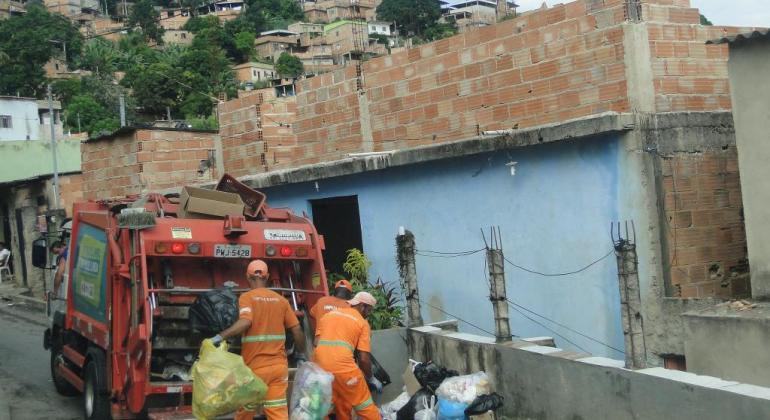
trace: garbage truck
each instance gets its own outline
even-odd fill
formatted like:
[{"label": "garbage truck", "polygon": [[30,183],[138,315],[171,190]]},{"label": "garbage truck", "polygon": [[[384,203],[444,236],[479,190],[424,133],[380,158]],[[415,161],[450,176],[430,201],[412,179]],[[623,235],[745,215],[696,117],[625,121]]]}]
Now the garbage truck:
[{"label": "garbage truck", "polygon": [[85,419],[164,418],[190,418],[192,384],[188,375],[204,335],[191,329],[188,318],[190,307],[202,293],[229,286],[236,294],[249,290],[244,274],[248,261],[257,258],[265,260],[269,266],[271,288],[287,297],[310,336],[306,313],[328,290],[322,256],[324,242],[307,216],[295,215],[291,210],[266,206],[264,195],[225,175],[214,190],[185,187],[180,194],[151,194],[106,200],[75,203],[72,210],[72,223],[64,298],[58,308],[52,307],[51,324],[44,335],[44,347],[49,350],[52,380],[57,391],[64,395],[82,395]]}]

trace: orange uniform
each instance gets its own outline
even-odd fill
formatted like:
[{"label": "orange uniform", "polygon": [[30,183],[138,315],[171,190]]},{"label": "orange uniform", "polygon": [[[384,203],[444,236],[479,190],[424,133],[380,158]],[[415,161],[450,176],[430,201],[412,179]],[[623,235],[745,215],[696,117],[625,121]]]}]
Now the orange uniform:
[{"label": "orange uniform", "polygon": [[[239,299],[239,318],[251,321],[251,326],[243,335],[241,353],[245,363],[269,386],[263,408],[268,420],[288,420],[288,410],[286,396],[288,384],[288,364],[285,352],[285,330],[297,326],[299,322],[286,299],[269,289],[259,288],[242,294]],[[237,412],[236,420],[252,420],[258,407],[244,407]]]},{"label": "orange uniform", "polygon": [[365,377],[356,363],[353,355],[354,351],[371,352],[370,337],[371,332],[369,324],[356,309],[349,308],[343,308],[329,312],[320,319],[316,331],[318,342],[314,355],[315,360],[321,368],[334,375],[333,390],[332,397],[337,420],[351,420],[351,410],[355,410],[359,418],[367,420],[377,420],[381,418],[379,412],[373,402]]},{"label": "orange uniform", "polygon": [[318,300],[316,304],[310,309],[310,315],[313,319],[316,326],[322,316],[327,313],[340,308],[350,308],[349,304],[346,300],[333,296],[324,296]]}]

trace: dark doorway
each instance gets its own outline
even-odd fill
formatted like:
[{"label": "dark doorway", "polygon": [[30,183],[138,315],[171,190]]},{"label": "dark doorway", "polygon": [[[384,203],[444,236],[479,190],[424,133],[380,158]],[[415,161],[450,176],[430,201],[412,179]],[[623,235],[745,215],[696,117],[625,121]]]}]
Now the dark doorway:
[{"label": "dark doorway", "polygon": [[344,196],[315,200],[311,200],[313,221],[319,233],[324,236],[326,248],[324,255],[324,261],[326,269],[332,272],[344,274],[342,267],[346,257],[346,251],[352,248],[363,250],[361,228],[357,196]]},{"label": "dark doorway", "polygon": [[27,280],[27,269],[26,265],[25,242],[24,234],[23,215],[23,210],[19,208],[15,210],[16,225],[18,245],[18,254],[21,265],[19,273],[14,273],[21,275],[23,280],[23,285],[28,287]]}]

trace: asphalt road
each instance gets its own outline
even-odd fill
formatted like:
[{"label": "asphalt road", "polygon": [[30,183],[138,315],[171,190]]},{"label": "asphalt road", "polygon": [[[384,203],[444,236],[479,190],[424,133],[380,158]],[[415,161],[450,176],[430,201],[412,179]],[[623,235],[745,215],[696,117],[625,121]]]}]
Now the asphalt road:
[{"label": "asphalt road", "polygon": [[49,374],[49,352],[42,348],[42,339],[46,321],[44,314],[15,306],[8,306],[8,302],[0,301],[0,420],[10,416],[9,420],[36,420],[40,419],[63,420],[82,419],[81,397],[62,397],[55,390]]}]

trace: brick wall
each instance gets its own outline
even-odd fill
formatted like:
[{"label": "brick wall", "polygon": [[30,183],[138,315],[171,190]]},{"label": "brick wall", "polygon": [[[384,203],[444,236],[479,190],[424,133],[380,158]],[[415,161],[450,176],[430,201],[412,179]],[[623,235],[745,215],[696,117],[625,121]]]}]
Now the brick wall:
[{"label": "brick wall", "polygon": [[228,173],[235,176],[240,176],[267,171],[274,168],[295,165],[302,159],[298,154],[297,139],[293,131],[297,113],[297,105],[294,97],[276,97],[274,88],[245,92],[241,92],[240,98],[220,105],[220,133],[222,141],[225,168]]},{"label": "brick wall", "polygon": [[[610,111],[630,112],[623,34],[627,11],[624,0],[579,0],[531,12],[501,23],[364,62],[298,82],[296,98],[286,100],[289,109],[296,109],[296,123],[285,134],[287,144],[296,144],[295,151],[283,150],[279,159],[271,159],[270,145],[255,140],[247,141],[240,125],[256,117],[248,108],[257,104],[256,98],[224,105],[221,114],[225,125],[238,118],[234,133],[222,131],[226,154],[229,143],[238,146],[235,172],[245,174],[252,173],[245,166],[266,170],[260,155],[266,153],[267,169],[277,169],[344,158],[348,153],[400,149],[473,137],[482,131],[526,127],[557,122]],[[641,12],[649,39],[655,108],[657,112],[730,110],[725,45],[706,46],[706,40],[746,29],[700,26],[698,9],[691,8],[688,0],[647,0],[642,3]],[[265,97],[264,108],[274,100]],[[272,96],[272,90],[263,90],[263,95]]]},{"label": "brick wall", "polygon": [[81,151],[82,157],[83,192],[86,199],[100,199],[140,193],[211,181],[219,178],[213,167],[198,173],[201,161],[214,155],[214,139],[216,135],[210,132],[155,129],[137,129],[135,130],[121,130],[115,135],[82,143]]},{"label": "brick wall", "polygon": [[708,40],[749,31],[749,28],[720,27],[699,25],[699,9],[689,8],[686,1],[677,1],[685,7],[670,6],[663,4],[643,4],[643,15],[647,26],[652,62],[651,62],[655,96],[656,110],[660,112],[677,111],[711,111],[731,109],[727,67],[728,49],[727,45],[705,45]]},{"label": "brick wall", "polygon": [[85,199],[83,188],[83,178],[82,174],[71,174],[67,175],[59,176],[59,191],[61,202],[61,204],[66,211],[68,216],[71,216],[73,202],[82,201]]},{"label": "brick wall", "polygon": [[698,153],[677,154],[662,160],[662,167],[665,216],[668,222],[666,227],[671,289],[669,295],[675,297],[747,297],[750,293],[747,254],[738,166],[737,152],[733,146],[721,151],[710,151]]}]

